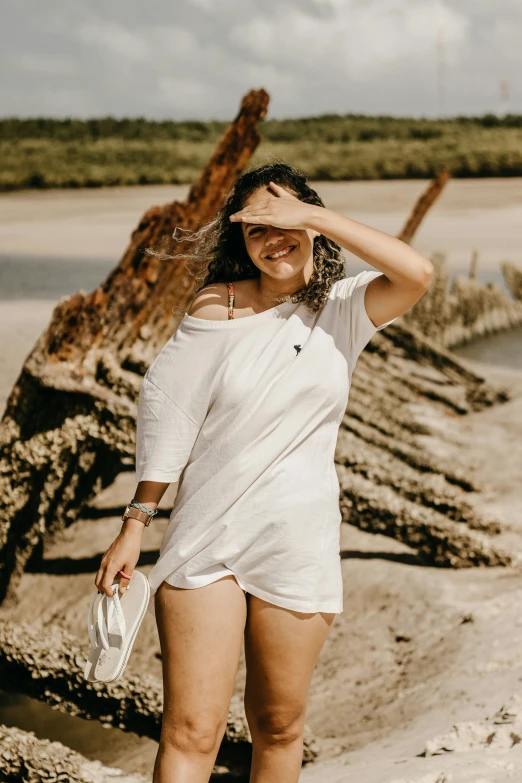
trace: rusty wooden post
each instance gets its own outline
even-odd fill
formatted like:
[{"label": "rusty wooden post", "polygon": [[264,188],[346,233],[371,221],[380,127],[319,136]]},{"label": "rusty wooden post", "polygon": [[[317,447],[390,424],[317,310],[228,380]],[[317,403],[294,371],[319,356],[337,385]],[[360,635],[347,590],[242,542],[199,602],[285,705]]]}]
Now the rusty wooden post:
[{"label": "rusty wooden post", "polygon": [[439,175],[432,180],[424,192],[417,201],[406,223],[401,231],[396,237],[409,244],[420,225],[426,214],[439,196],[450,177],[449,171],[443,170]]}]

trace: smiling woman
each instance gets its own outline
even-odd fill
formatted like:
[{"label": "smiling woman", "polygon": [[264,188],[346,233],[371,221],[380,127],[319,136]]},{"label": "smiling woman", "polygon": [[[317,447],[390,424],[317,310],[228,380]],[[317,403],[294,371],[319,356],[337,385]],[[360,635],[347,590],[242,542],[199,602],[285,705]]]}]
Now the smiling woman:
[{"label": "smiling woman", "polygon": [[[182,259],[190,273],[202,282],[195,294],[212,284],[222,283],[220,299],[226,300],[225,285],[227,281],[251,281],[248,291],[253,298],[251,307],[258,310],[270,302],[287,301],[306,303],[311,310],[316,311],[323,305],[334,282],[345,277],[344,262],[340,254],[340,245],[313,229],[292,228],[285,230],[267,225],[265,220],[256,221],[250,212],[251,223],[236,218],[246,208],[261,204],[268,198],[279,201],[284,198],[304,206],[324,207],[323,201],[300,171],[284,163],[274,163],[254,169],[238,179],[222,208],[218,210],[213,220],[192,233],[181,232],[179,237],[173,236],[174,244],[189,239],[189,250],[173,253],[168,250],[150,248],[147,252],[162,258]],[[287,262],[276,264],[267,257],[289,245],[295,247]],[[270,277],[265,276],[263,267],[270,271]],[[218,289],[213,290],[214,299]]]},{"label": "smiling woman", "polygon": [[[282,163],[251,171],[238,180],[216,219],[196,232],[196,271],[206,270],[203,283],[175,333],[149,367],[140,389],[136,439],[136,501],[154,511],[170,482],[178,482],[178,490],[157,561],[149,573],[150,609],[158,624],[164,670],[165,698],[161,740],[155,771],[155,783],[168,779],[170,769],[181,770],[186,780],[208,781],[223,733],[243,638],[247,667],[245,709],[253,742],[252,779],[297,783],[302,762],[304,722],[310,679],[336,613],[344,611],[341,565],[339,487],[334,460],[338,431],[345,413],[353,371],[361,351],[378,329],[384,328],[421,295],[429,281],[429,262],[399,241],[328,211],[301,173]],[[376,269],[346,278],[339,252],[341,244],[387,270],[386,276]],[[112,567],[129,568],[129,541],[141,534],[134,528],[115,542],[109,553]]]}]

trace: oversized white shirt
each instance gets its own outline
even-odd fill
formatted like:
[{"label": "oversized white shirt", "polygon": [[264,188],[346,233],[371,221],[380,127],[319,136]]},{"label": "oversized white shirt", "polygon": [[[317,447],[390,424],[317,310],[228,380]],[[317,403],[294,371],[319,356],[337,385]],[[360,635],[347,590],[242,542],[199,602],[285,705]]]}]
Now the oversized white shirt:
[{"label": "oversized white shirt", "polygon": [[286,302],[257,314],[226,320],[207,320],[185,314],[175,333],[154,360],[143,378],[138,405],[136,461],[137,481],[180,482],[157,562],[148,575],[152,591],[148,609],[154,615],[154,594],[163,580],[182,588],[198,588],[227,575],[233,575],[244,590],[275,605],[302,612],[343,612],[343,597],[340,552],[339,484],[333,461],[339,427],[346,409],[352,373],[360,353],[377,330],[364,309],[365,285],[381,272],[365,271],[335,282],[322,309],[314,314],[305,305]]}]

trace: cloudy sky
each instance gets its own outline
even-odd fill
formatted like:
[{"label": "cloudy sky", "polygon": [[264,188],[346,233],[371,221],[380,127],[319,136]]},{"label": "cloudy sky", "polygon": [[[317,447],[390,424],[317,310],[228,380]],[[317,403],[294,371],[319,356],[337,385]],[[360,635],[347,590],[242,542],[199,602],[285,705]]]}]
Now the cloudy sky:
[{"label": "cloudy sky", "polygon": [[263,87],[271,96],[268,118],[309,116],[329,112],[428,116],[510,111],[522,113],[522,0],[140,0],[3,0],[0,23],[0,116],[140,116],[177,119],[232,119],[246,90]]}]

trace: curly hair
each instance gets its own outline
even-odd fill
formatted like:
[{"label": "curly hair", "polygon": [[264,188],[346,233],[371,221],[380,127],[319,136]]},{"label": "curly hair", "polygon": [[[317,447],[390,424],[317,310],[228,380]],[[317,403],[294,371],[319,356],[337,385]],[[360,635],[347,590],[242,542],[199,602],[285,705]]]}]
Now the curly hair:
[{"label": "curly hair", "polygon": [[[176,236],[178,229],[173,234],[174,241],[195,243],[193,252],[175,252],[174,256],[166,252],[148,248],[145,252],[162,260],[184,260],[186,268],[195,279],[201,282],[195,293],[212,283],[256,278],[260,277],[260,270],[255,266],[247,253],[241,223],[233,223],[229,217],[243,208],[247,199],[260,188],[269,186],[271,181],[289,190],[303,202],[325,207],[318,193],[308,183],[306,176],[298,169],[284,162],[272,162],[247,171],[236,180],[223,205],[216,213],[213,219],[191,233],[182,228],[179,240]],[[340,246],[323,235],[314,238],[313,249],[313,271],[307,284],[298,290],[273,300],[277,301],[304,302],[314,313],[322,307],[334,282],[345,277],[345,268]]]}]

